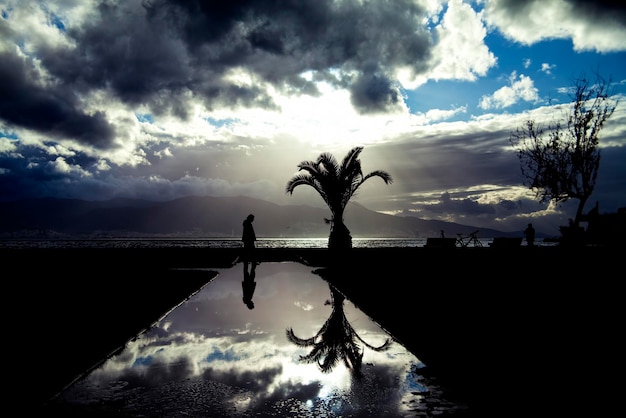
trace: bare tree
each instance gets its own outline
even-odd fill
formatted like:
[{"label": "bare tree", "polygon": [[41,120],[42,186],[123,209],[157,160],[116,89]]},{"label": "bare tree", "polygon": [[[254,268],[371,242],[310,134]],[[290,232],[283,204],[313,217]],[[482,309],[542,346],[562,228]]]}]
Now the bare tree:
[{"label": "bare tree", "polygon": [[583,74],[573,81],[570,107],[563,120],[540,126],[533,120],[528,120],[524,126],[511,133],[510,142],[516,150],[518,156],[525,185],[535,192],[541,202],[552,201],[559,204],[574,198],[579,201],[574,221],[574,227],[578,227],[586,204],[594,189],[600,164],[599,134],[605,122],[610,118],[618,104],[618,100],[614,98],[610,79],[607,81],[596,72],[594,84]]}]

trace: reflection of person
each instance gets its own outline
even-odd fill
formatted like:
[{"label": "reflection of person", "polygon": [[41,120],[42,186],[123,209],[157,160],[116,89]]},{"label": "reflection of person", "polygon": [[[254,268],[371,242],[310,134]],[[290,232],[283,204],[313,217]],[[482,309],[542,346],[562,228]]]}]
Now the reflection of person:
[{"label": "reflection of person", "polygon": [[243,297],[242,299],[245,305],[250,309],[254,309],[254,303],[252,300],[253,296],[256,286],[255,278],[256,272],[256,263],[252,262],[250,271],[248,271],[248,263],[244,261],[244,278],[242,282]]},{"label": "reflection of person", "polygon": [[528,247],[529,246],[534,246],[535,234],[535,230],[532,224],[533,223],[529,223],[527,227],[524,231]]},{"label": "reflection of person", "polygon": [[255,218],[253,214],[249,214],[243,222],[243,230],[242,239],[244,246],[244,261],[248,262],[249,261],[254,262],[254,253],[256,237],[254,229],[252,223]]}]

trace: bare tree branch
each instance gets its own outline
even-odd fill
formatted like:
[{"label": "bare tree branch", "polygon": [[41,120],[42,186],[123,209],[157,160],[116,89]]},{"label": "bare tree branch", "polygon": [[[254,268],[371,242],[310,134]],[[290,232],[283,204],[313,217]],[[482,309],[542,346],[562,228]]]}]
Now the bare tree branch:
[{"label": "bare tree branch", "polygon": [[595,79],[592,84],[584,74],[573,81],[571,106],[563,121],[558,121],[545,125],[539,125],[533,120],[528,120],[525,125],[510,134],[510,142],[516,150],[518,156],[525,185],[535,192],[537,198],[543,202],[552,201],[558,204],[576,198],[579,202],[573,224],[578,227],[585,206],[594,189],[600,163],[599,134],[606,121],[610,118],[618,104],[618,100],[614,98],[611,80],[606,80],[595,71]]}]

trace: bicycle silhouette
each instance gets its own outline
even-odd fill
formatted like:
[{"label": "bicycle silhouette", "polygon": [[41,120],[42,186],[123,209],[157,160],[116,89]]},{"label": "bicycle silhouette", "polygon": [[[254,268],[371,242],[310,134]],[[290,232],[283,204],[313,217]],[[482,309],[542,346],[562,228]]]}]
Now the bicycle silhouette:
[{"label": "bicycle silhouette", "polygon": [[459,247],[483,247],[482,243],[477,237],[478,230],[477,230],[466,236],[460,233],[457,233],[457,238],[454,244]]}]

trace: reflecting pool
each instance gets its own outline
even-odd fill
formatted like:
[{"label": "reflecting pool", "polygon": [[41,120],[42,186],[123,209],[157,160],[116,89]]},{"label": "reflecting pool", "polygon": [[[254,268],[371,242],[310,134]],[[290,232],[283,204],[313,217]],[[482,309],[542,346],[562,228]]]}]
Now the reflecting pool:
[{"label": "reflecting pool", "polygon": [[420,361],[316,273],[316,269],[298,263],[286,262],[250,266],[240,263],[229,269],[219,269],[217,277],[113,355],[53,399],[48,407],[50,411],[67,415],[172,416],[303,416],[386,416],[459,416],[466,412],[464,407],[446,399],[446,393],[430,379],[420,373],[424,366]]}]

